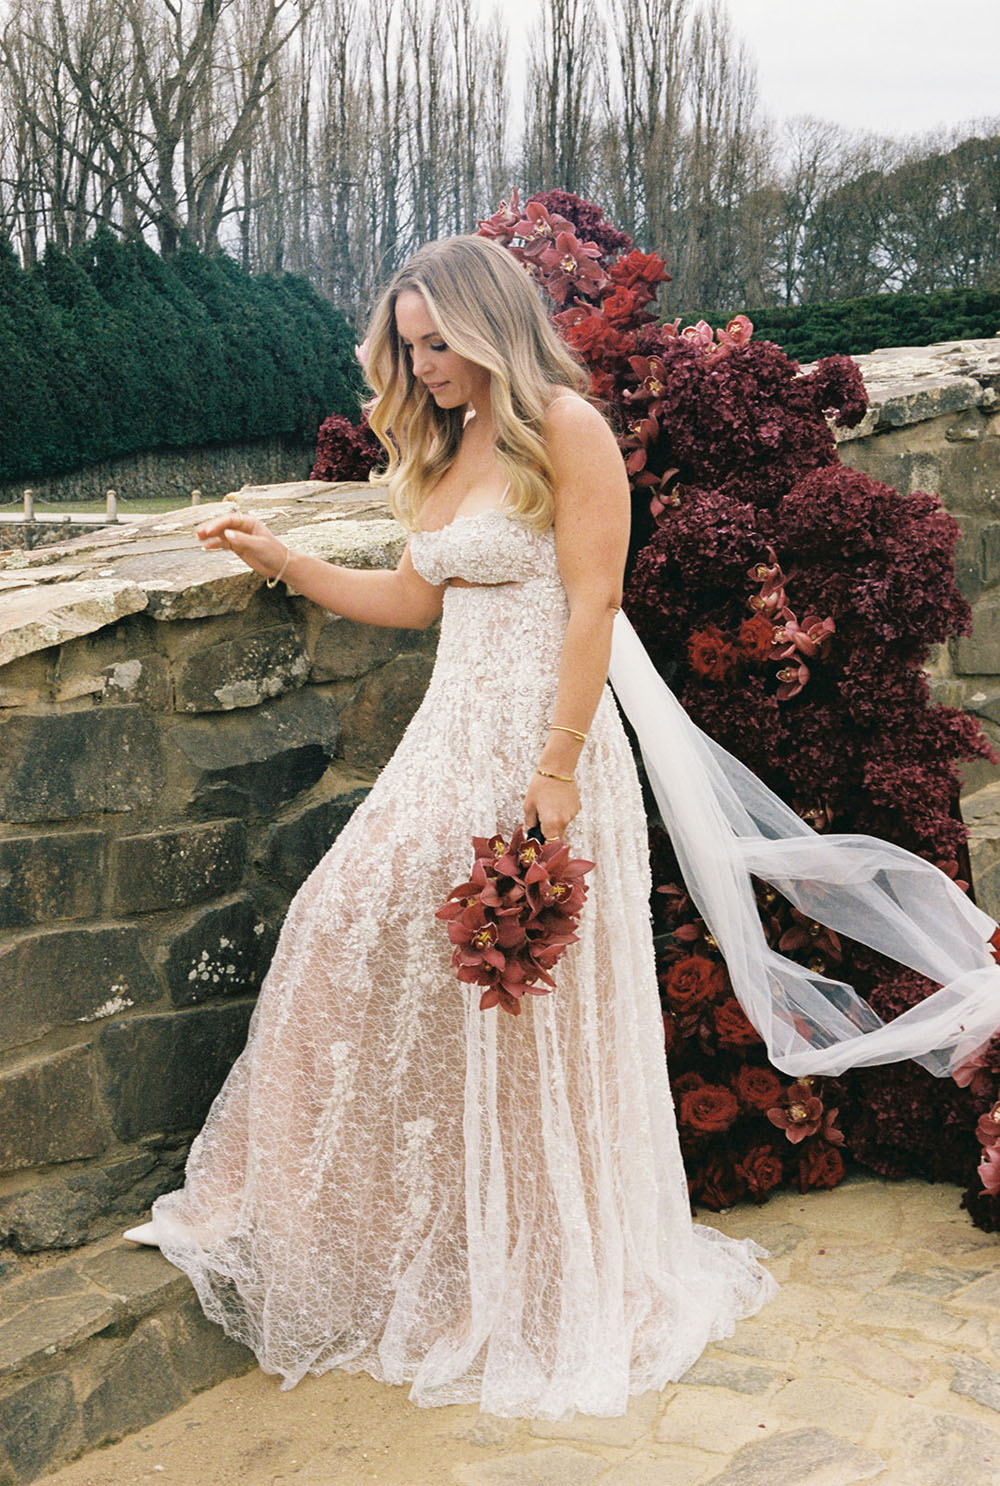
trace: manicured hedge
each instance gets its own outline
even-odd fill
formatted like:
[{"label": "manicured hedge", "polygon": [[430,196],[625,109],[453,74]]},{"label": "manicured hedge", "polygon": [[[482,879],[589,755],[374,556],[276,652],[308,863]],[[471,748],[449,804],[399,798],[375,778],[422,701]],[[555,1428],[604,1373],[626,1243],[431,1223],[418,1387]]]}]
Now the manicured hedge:
[{"label": "manicured hedge", "polygon": [[0,246],[0,481],[49,477],[97,460],[153,448],[211,444],[274,435],[308,439],[331,410],[357,417],[360,386],[351,330],[341,315],[300,277],[249,277],[230,259],[187,252],[165,261],[142,242],[124,243],[103,231],[71,255],[49,248],[37,269],[22,270],[8,243]]},{"label": "manicured hedge", "polygon": [[[882,347],[923,345],[949,340],[991,337],[1000,331],[1000,290],[972,290],[960,289],[925,294],[886,294],[857,299],[746,311],[754,326],[754,338],[776,342],[786,353],[804,363],[837,353],[860,355]],[[684,316],[684,324],[703,318],[713,326],[724,325],[738,306],[731,310]]]}]

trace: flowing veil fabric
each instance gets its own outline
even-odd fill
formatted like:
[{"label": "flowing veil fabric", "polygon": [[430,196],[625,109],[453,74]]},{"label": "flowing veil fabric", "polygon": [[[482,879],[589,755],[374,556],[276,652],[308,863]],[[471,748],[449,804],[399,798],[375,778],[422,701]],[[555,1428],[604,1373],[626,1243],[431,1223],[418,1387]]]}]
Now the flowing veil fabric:
[{"label": "flowing veil fabric", "polygon": [[[740,762],[696,727],[659,675],[625,614],[616,615],[609,679],[623,711],[636,732],[649,780],[691,897],[724,955],[736,998],[764,1040],[771,1063],[791,1075],[838,1074],[849,1068],[911,1059],[938,1076],[946,1076],[1000,1027],[1000,971],[987,944],[997,925],[933,864],[891,843],[867,835],[817,834]],[[885,1023],[851,986],[812,971],[769,948],[757,911],[751,874],[770,883],[805,915],[933,979],[941,988],[892,1022]]]}]

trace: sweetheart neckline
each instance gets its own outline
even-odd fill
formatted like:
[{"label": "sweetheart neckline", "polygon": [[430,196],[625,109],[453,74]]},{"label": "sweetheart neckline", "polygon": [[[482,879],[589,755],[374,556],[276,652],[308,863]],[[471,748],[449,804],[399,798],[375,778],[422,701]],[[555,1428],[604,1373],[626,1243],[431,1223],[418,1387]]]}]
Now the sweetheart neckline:
[{"label": "sweetheart neckline", "polygon": [[512,513],[499,506],[486,506],[477,511],[464,513],[458,512],[452,517],[450,521],[436,528],[418,529],[413,535],[429,535],[446,531],[460,521],[474,519],[485,515],[494,514],[500,515],[506,520],[514,519]]}]

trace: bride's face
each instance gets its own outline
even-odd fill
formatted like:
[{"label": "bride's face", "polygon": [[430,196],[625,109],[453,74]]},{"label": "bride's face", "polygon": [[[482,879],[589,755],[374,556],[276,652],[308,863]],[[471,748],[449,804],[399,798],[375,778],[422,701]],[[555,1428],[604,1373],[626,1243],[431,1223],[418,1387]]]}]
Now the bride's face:
[{"label": "bride's face", "polygon": [[489,399],[490,373],[483,367],[451,350],[442,337],[430,314],[423,296],[415,290],[405,290],[397,296],[395,311],[397,332],[409,358],[414,377],[423,382],[439,407],[446,408],[462,407],[469,404],[483,408]]}]

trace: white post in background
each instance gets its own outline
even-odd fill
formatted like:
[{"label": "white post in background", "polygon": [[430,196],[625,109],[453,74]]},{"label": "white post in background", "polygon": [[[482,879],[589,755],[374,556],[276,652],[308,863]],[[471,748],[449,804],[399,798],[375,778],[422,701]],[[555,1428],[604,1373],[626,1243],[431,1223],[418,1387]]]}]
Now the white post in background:
[{"label": "white post in background", "polygon": [[35,491],[31,488],[24,488],[23,495],[24,520],[30,522],[35,521],[34,498]]},{"label": "white post in background", "polygon": [[200,505],[202,498],[202,492],[198,489],[193,489],[191,492],[191,505],[193,506]]},{"label": "white post in background", "polygon": [[117,522],[118,518],[117,503],[117,493],[115,489],[109,488],[106,492],[106,517],[109,522]]}]

